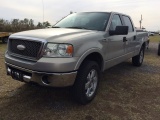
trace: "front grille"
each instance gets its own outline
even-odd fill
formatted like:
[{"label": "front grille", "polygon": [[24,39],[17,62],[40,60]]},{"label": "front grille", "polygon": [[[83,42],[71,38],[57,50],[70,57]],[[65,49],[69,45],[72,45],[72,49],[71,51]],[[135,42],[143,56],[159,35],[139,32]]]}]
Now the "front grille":
[{"label": "front grille", "polygon": [[[42,44],[41,42],[33,41],[26,40],[14,39],[10,39],[9,42],[9,52],[12,54],[16,55],[25,56],[27,57],[36,59],[38,56],[38,54],[41,48]],[[24,50],[20,50],[16,47],[19,45],[21,45],[25,46],[25,49]]]}]

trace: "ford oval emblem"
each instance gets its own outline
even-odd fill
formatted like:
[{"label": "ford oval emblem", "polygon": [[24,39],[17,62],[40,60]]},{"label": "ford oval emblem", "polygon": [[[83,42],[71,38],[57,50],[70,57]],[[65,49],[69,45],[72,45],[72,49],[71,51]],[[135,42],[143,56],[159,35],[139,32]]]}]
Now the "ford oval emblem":
[{"label": "ford oval emblem", "polygon": [[26,47],[23,45],[17,45],[17,49],[20,50],[25,50]]}]

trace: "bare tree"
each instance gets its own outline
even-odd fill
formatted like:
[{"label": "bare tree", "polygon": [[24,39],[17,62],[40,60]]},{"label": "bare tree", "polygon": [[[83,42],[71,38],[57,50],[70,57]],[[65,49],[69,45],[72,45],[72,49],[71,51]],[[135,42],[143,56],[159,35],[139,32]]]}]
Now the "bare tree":
[{"label": "bare tree", "polygon": [[43,27],[47,27],[51,25],[48,21],[44,22],[43,23]]},{"label": "bare tree", "polygon": [[48,21],[41,23],[39,21],[37,25],[34,24],[34,20],[32,19],[24,18],[23,20],[15,19],[13,19],[10,21],[2,19],[0,19],[0,32],[17,32],[26,30],[37,29],[46,27],[51,25]]}]

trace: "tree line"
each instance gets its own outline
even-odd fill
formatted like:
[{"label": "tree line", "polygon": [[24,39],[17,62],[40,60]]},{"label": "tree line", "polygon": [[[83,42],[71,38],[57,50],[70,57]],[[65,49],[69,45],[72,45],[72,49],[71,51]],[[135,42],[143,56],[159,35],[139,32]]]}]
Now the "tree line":
[{"label": "tree line", "polygon": [[24,20],[17,19],[13,19],[9,21],[9,20],[0,19],[0,32],[18,32],[28,30],[36,29],[45,28],[51,25],[48,21],[44,22],[40,23],[42,22],[38,22],[37,26],[36,24],[35,26],[34,21],[35,20],[31,19],[24,18]]}]

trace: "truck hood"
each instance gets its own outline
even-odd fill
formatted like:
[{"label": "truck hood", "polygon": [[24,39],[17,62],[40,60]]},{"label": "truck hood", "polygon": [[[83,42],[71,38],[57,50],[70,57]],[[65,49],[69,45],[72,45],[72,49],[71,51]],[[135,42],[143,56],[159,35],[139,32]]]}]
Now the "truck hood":
[{"label": "truck hood", "polygon": [[91,34],[98,32],[99,31],[88,30],[80,29],[76,29],[60,28],[49,28],[45,29],[40,29],[27,31],[16,33],[11,35],[10,38],[16,38],[16,37],[21,38],[25,38],[25,37],[30,39],[34,38],[33,39],[37,38],[35,39],[43,39],[48,41],[49,42],[69,42],[69,40],[73,40],[73,39],[81,37],[86,35]]}]

